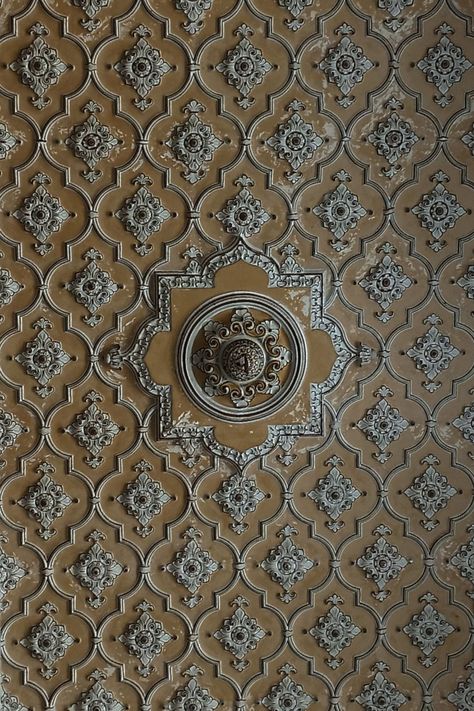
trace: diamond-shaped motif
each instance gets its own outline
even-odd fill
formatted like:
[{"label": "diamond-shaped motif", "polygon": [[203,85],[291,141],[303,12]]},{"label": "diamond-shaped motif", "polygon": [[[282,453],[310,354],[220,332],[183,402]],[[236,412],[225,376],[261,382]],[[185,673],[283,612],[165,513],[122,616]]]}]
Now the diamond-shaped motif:
[{"label": "diamond-shaped motif", "polygon": [[399,553],[398,548],[390,543],[384,536],[380,536],[375,543],[365,549],[364,553],[357,561],[357,565],[364,571],[366,578],[373,580],[376,585],[379,592],[375,594],[375,598],[379,600],[384,600],[389,593],[385,589],[388,583],[392,580],[398,578],[400,574],[409,563],[407,559]]},{"label": "diamond-shaped motif", "polygon": [[192,595],[190,598],[184,598],[184,602],[191,608],[198,604],[202,597],[194,595],[203,584],[209,581],[213,573],[218,569],[219,565],[211,556],[211,555],[198,544],[196,539],[202,534],[194,528],[189,528],[184,535],[190,540],[183,549],[177,552],[173,561],[167,565],[166,569],[174,575],[178,583],[182,584]]},{"label": "diamond-shaped motif", "polygon": [[132,48],[125,50],[119,62],[115,64],[114,68],[118,73],[125,84],[132,86],[140,98],[134,100],[134,104],[141,110],[145,110],[151,105],[152,101],[146,98],[150,91],[161,83],[162,77],[171,70],[171,66],[162,58],[159,50],[151,46],[144,37],[152,35],[150,31],[145,25],[141,25],[130,33],[140,38]]},{"label": "diamond-shaped motif", "polygon": [[68,707],[68,711],[103,711],[125,711],[125,707],[113,696],[113,694],[104,687],[100,680],[107,679],[107,674],[97,670],[88,677],[95,682],[90,688],[81,693],[77,702]]},{"label": "diamond-shaped motif", "polygon": [[474,673],[473,671],[466,680],[460,681],[458,685],[454,691],[448,695],[447,700],[459,711],[469,711],[472,707],[472,700],[474,696]]},{"label": "diamond-shaped motif", "polygon": [[458,570],[460,575],[468,580],[474,585],[474,537],[472,537],[467,544],[461,545],[450,560],[451,564],[455,566]]},{"label": "diamond-shaped motif", "polygon": [[40,609],[47,613],[41,621],[32,627],[26,637],[20,640],[20,644],[28,650],[33,658],[39,659],[43,665],[41,672],[42,676],[47,679],[51,678],[57,671],[54,666],[56,662],[64,657],[69,647],[76,641],[68,632],[65,626],[57,622],[49,613],[58,611],[55,606],[48,603]]},{"label": "diamond-shaped motif", "polygon": [[371,69],[374,65],[364,54],[363,49],[352,42],[352,40],[346,34],[353,34],[353,29],[348,26],[344,26],[336,30],[345,35],[335,47],[329,49],[325,57],[319,64],[320,69],[325,73],[329,82],[335,84],[340,89],[342,96],[335,99],[344,109],[352,104],[354,100],[350,93],[354,87],[363,80],[365,73]]},{"label": "diamond-shaped motif", "polygon": [[409,624],[402,629],[410,638],[413,644],[419,647],[422,652],[425,656],[430,656],[435,649],[444,643],[446,639],[455,629],[452,625],[448,623],[444,615],[434,608],[431,603],[427,603],[420,613],[413,615]]},{"label": "diamond-shaped motif", "polygon": [[285,602],[289,602],[296,596],[291,590],[295,584],[303,579],[307,571],[313,567],[314,562],[306,556],[303,549],[296,546],[290,536],[298,531],[290,526],[285,526],[278,534],[283,538],[282,542],[275,548],[271,549],[268,557],[261,562],[261,567],[269,574],[273,581],[279,583],[285,592],[278,596]]},{"label": "diamond-shaped motif", "polygon": [[254,32],[246,25],[241,25],[234,33],[243,37],[233,49],[227,51],[225,58],[216,66],[217,71],[221,72],[229,85],[234,86],[240,94],[240,98],[236,100],[238,105],[245,109],[249,108],[256,100],[249,96],[253,89],[262,82],[265,76],[274,67],[265,58],[260,50],[251,43],[248,38]]},{"label": "diamond-shaped motif", "polygon": [[[427,377],[432,382],[442,371],[448,368],[452,360],[460,355],[460,351],[451,343],[449,337],[444,335],[433,325],[425,334],[417,339],[415,345],[406,351],[407,355],[413,359],[417,368],[422,371]],[[427,389],[431,390],[428,384]]]},{"label": "diamond-shaped motif", "polygon": [[382,169],[382,173],[391,179],[401,167],[396,165],[401,157],[409,154],[412,148],[419,139],[409,123],[400,117],[398,113],[394,110],[385,121],[380,121],[376,126],[373,132],[368,135],[368,140],[375,148],[379,155],[384,157],[389,165],[389,168]]},{"label": "diamond-shaped motif", "polygon": [[432,236],[430,243],[430,247],[436,252],[442,249],[445,244],[441,239],[445,232],[454,227],[458,219],[464,215],[466,211],[458,202],[456,195],[449,192],[442,183],[438,183],[431,192],[422,195],[422,199],[417,205],[412,208],[412,212],[417,216],[421,226],[429,230]]},{"label": "diamond-shaped motif", "polygon": [[[49,88],[57,83],[60,76],[68,68],[58,55],[57,50],[47,44],[41,36],[37,36],[29,46],[22,49],[16,60],[10,64],[10,68],[17,73],[22,83],[31,88],[36,98],[32,100],[32,104],[39,109],[43,109],[51,101],[45,95]],[[37,23],[31,30],[31,34],[45,34],[48,30]]]},{"label": "diamond-shaped motif", "polygon": [[39,329],[37,336],[31,341],[27,342],[23,352],[15,356],[15,360],[23,366],[27,374],[35,379],[42,388],[36,388],[36,390],[41,397],[46,397],[52,392],[52,388],[45,387],[52,378],[61,374],[64,366],[69,363],[71,359],[68,353],[63,350],[61,342],[52,340],[46,330],[47,328],[51,328],[51,323],[43,318],[33,324],[33,327]]},{"label": "diamond-shaped motif", "polygon": [[439,460],[432,455],[429,455],[421,461],[429,465],[421,475],[415,477],[411,486],[404,490],[405,495],[409,497],[414,507],[420,510],[428,519],[432,519],[441,509],[446,507],[450,499],[457,494],[457,489],[450,485],[447,477],[440,474],[436,469],[434,465],[439,464]]},{"label": "diamond-shaped motif", "polygon": [[319,509],[324,512],[334,521],[338,520],[342,513],[350,509],[352,505],[360,496],[360,491],[353,486],[351,479],[343,476],[339,470],[338,465],[344,463],[337,457],[332,457],[325,463],[330,465],[330,470],[324,477],[319,479],[316,488],[309,492],[308,496],[315,501]]},{"label": "diamond-shaped motif", "polygon": [[144,677],[148,677],[153,670],[151,664],[156,656],[160,654],[164,647],[172,638],[159,621],[154,619],[148,612],[153,607],[148,603],[144,601],[135,608],[141,613],[136,621],[129,624],[123,634],[120,635],[118,639],[127,647],[129,653],[137,657],[141,665],[138,669],[139,674]]},{"label": "diamond-shaped motif", "polygon": [[11,413],[7,412],[0,408],[0,455],[4,452],[6,448],[13,446],[17,438],[24,430],[20,423],[15,418]]},{"label": "diamond-shaped motif", "polygon": [[90,249],[83,255],[85,260],[90,260],[86,267],[80,271],[75,273],[74,279],[65,285],[66,289],[71,292],[77,303],[84,305],[91,316],[82,318],[89,326],[94,327],[99,323],[102,317],[97,314],[98,310],[105,304],[109,303],[114,294],[118,291],[118,286],[110,276],[109,272],[101,269],[97,264],[97,260],[102,259],[102,254],[94,249]]},{"label": "diamond-shaped motif", "polygon": [[435,46],[430,48],[425,56],[417,63],[417,67],[424,73],[427,81],[434,84],[440,93],[434,100],[443,108],[447,106],[452,100],[449,91],[454,84],[461,81],[464,72],[471,68],[472,64],[464,55],[461,48],[451,42],[447,35],[452,33],[452,29],[444,23],[437,31],[443,34],[440,40]]},{"label": "diamond-shaped motif", "polygon": [[159,232],[164,222],[171,218],[171,214],[162,204],[159,198],[151,193],[146,186],[151,184],[151,180],[142,173],[131,181],[140,186],[134,195],[127,198],[115,215],[122,223],[125,229],[137,239],[139,244],[134,247],[137,253],[144,256],[153,249],[152,245],[147,244],[147,240],[154,234]]},{"label": "diamond-shaped motif", "polygon": [[306,692],[301,684],[297,684],[287,673],[277,685],[272,686],[268,694],[262,699],[261,703],[270,711],[280,711],[283,709],[290,709],[293,711],[305,711],[313,702],[314,698]]},{"label": "diamond-shaped motif", "polygon": [[19,582],[26,574],[26,570],[14,556],[8,555],[0,546],[0,610],[4,609],[7,605],[2,601],[8,593],[16,588]]},{"label": "diamond-shaped motif", "polygon": [[383,311],[376,316],[384,323],[393,316],[393,312],[387,311],[393,302],[400,299],[405,291],[411,286],[413,282],[405,273],[402,266],[394,262],[388,253],[386,254],[378,264],[370,268],[367,274],[359,281],[359,285],[363,288],[369,297],[378,303]]},{"label": "diamond-shaped motif", "polygon": [[452,422],[453,426],[457,428],[463,435],[464,439],[474,442],[474,404],[464,407],[462,413],[456,418]]},{"label": "diamond-shaped motif", "polygon": [[83,111],[91,113],[83,123],[75,125],[65,143],[72,151],[75,157],[81,159],[90,170],[81,172],[85,179],[90,182],[94,182],[102,175],[101,171],[94,171],[97,164],[102,160],[108,158],[112,150],[118,145],[119,141],[110,131],[109,127],[101,123],[95,116],[95,112],[103,110],[100,106],[94,102],[90,102],[83,107]]},{"label": "diamond-shaped motif", "polygon": [[65,430],[75,438],[80,446],[85,448],[92,456],[85,458],[86,463],[91,467],[95,469],[102,463],[103,458],[98,456],[102,451],[104,447],[111,445],[113,440],[120,430],[117,424],[111,419],[110,415],[99,408],[96,403],[103,398],[97,393],[92,391],[84,397],[85,402],[90,401],[91,404],[81,413],[77,414],[74,420]]},{"label": "diamond-shaped motif", "polygon": [[341,653],[343,649],[349,646],[353,640],[361,631],[359,627],[353,623],[351,616],[346,614],[336,605],[332,605],[326,614],[318,619],[316,625],[309,630],[310,634],[314,637],[320,647],[327,650],[331,657],[336,657]]},{"label": "diamond-shaped motif", "polygon": [[202,670],[197,667],[192,667],[182,674],[192,677],[185,686],[178,689],[172,700],[165,705],[166,711],[186,711],[194,709],[197,711],[213,711],[219,707],[220,702],[209,694],[208,689],[202,687],[194,677],[198,674],[203,674]]},{"label": "diamond-shaped motif", "polygon": [[64,514],[64,510],[72,503],[72,499],[66,494],[62,485],[55,482],[49,475],[54,473],[54,468],[46,462],[42,462],[38,467],[36,471],[42,475],[37,483],[29,487],[23,497],[19,499],[17,503],[29,513],[41,526],[38,532],[39,537],[47,540],[55,534],[55,530],[50,528],[52,523]]},{"label": "diamond-shaped motif", "polygon": [[343,250],[348,244],[343,238],[347,231],[356,227],[359,220],[366,215],[366,210],[360,203],[357,196],[349,190],[342,181],[336,189],[331,192],[326,194],[318,205],[313,208],[313,213],[320,218],[322,225],[332,233],[335,239],[331,242],[331,246],[337,251]]},{"label": "diamond-shaped motif", "polygon": [[362,690],[355,700],[367,711],[375,711],[378,709],[390,709],[390,711],[397,711],[408,700],[406,696],[398,690],[394,683],[390,681],[379,671],[376,674],[373,681],[369,684],[365,684]]},{"label": "diamond-shaped motif", "polygon": [[[313,158],[315,151],[323,144],[323,139],[314,131],[313,126],[309,123],[305,122],[299,113],[296,110],[285,123],[279,124],[277,130],[266,142],[275,151],[279,158],[288,162],[293,171],[298,171],[301,166],[307,161]],[[301,176],[287,174],[288,179],[292,182],[296,182]]]},{"label": "diamond-shaped motif", "polygon": [[364,432],[366,437],[369,441],[374,442],[380,451],[384,452],[390,444],[398,439],[405,429],[409,426],[409,422],[401,416],[399,410],[391,406],[384,396],[377,403],[374,407],[368,409],[363,418],[357,422],[357,427]]},{"label": "diamond-shaped motif", "polygon": [[121,575],[124,569],[122,565],[115,560],[112,553],[105,551],[97,541],[103,539],[104,535],[97,531],[90,534],[89,539],[95,541],[91,547],[86,551],[80,554],[76,562],[70,567],[70,571],[77,579],[81,586],[91,591],[93,598],[87,598],[88,605],[96,609],[106,601],[101,595],[106,588],[113,586],[118,576]]},{"label": "diamond-shaped motif", "polygon": [[221,642],[225,650],[230,652],[239,662],[232,662],[237,671],[241,671],[250,663],[244,659],[250,651],[256,649],[258,642],[267,634],[258,624],[255,618],[250,618],[243,609],[243,605],[248,605],[248,602],[243,598],[237,598],[234,604],[238,607],[231,617],[224,620],[222,627],[214,633],[214,637]]},{"label": "diamond-shaped motif", "polygon": [[236,523],[231,524],[231,528],[237,533],[241,534],[248,526],[242,522],[248,514],[255,511],[259,503],[265,498],[265,494],[256,486],[256,481],[241,474],[234,474],[223,482],[219,490],[214,493],[212,497],[216,502],[220,504],[224,512],[228,513],[232,517]]},{"label": "diamond-shaped motif", "polygon": [[255,198],[246,186],[254,184],[251,180],[245,176],[242,177],[234,182],[244,185],[237,195],[227,201],[224,208],[220,211],[216,213],[216,218],[222,222],[223,226],[228,233],[237,237],[244,239],[259,233],[262,227],[271,218],[266,210],[262,208],[261,201]]},{"label": "diamond-shaped motif", "polygon": [[133,469],[139,473],[135,480],[127,484],[123,492],[116,499],[122,504],[129,515],[134,516],[140,525],[135,529],[140,536],[146,537],[153,531],[153,527],[149,525],[153,518],[161,513],[163,506],[171,500],[170,495],[162,489],[160,483],[153,480],[148,473],[152,468],[148,462],[141,460]]}]

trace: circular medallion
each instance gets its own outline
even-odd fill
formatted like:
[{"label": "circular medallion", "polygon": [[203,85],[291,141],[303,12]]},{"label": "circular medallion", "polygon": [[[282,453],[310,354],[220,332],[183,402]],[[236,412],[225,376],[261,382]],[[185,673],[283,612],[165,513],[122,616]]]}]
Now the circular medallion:
[{"label": "circular medallion", "polygon": [[230,422],[249,421],[263,418],[279,409],[294,395],[304,375],[306,360],[305,342],[299,325],[285,307],[264,295],[243,292],[219,296],[205,303],[188,318],[181,331],[177,351],[177,371],[183,388],[198,407],[218,419]]}]

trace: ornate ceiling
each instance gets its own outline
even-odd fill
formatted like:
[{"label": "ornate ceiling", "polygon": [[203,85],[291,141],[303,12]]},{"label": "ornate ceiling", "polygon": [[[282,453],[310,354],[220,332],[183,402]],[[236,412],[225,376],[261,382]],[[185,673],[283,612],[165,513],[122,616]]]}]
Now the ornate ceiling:
[{"label": "ornate ceiling", "polygon": [[0,296],[1,314],[0,501],[1,709],[11,711],[252,711],[358,711],[468,711],[474,707],[474,664],[472,660],[474,404],[472,394],[472,179],[474,147],[472,14],[465,0],[56,0],[6,0],[0,8]]}]

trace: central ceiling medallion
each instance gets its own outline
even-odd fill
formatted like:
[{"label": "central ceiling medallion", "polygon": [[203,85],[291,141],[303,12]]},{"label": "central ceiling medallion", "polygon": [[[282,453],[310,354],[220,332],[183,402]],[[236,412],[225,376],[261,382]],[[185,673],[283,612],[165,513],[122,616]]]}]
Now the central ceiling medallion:
[{"label": "central ceiling medallion", "polygon": [[306,362],[306,350],[303,334],[296,321],[283,305],[261,295],[243,292],[220,296],[207,302],[188,319],[182,331],[178,347],[177,370],[184,388],[203,411],[230,422],[258,420],[279,409],[291,397],[301,382]]},{"label": "central ceiling medallion", "polygon": [[323,273],[306,271],[293,258],[281,264],[239,239],[230,247],[204,259],[197,248],[191,247],[182,255],[187,262],[180,271],[158,271],[154,272],[155,316],[141,326],[131,347],[122,353],[117,345],[109,350],[107,360],[112,367],[121,368],[125,363],[133,368],[143,389],[156,399],[156,440],[175,440],[186,453],[202,445],[216,455],[226,457],[241,466],[279,446],[287,453],[299,437],[324,435],[324,395],[339,383],[349,362],[358,357],[358,350],[348,344],[338,323],[324,312]]}]

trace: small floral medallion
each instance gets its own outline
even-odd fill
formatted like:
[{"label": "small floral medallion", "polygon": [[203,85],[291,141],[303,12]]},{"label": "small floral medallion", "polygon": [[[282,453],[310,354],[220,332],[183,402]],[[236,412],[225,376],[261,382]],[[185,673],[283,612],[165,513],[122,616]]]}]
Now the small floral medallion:
[{"label": "small floral medallion", "polygon": [[315,639],[319,646],[327,651],[332,659],[326,660],[326,662],[330,668],[337,668],[342,662],[337,658],[345,648],[350,646],[354,638],[361,633],[361,628],[354,624],[350,615],[344,613],[339,606],[344,601],[339,596],[333,595],[328,601],[331,605],[327,613],[319,618],[314,626],[308,631]]},{"label": "small floral medallion", "polygon": [[144,460],[140,460],[133,468],[138,474],[135,480],[127,484],[123,492],[116,499],[121,503],[129,515],[134,516],[140,525],[134,529],[141,537],[147,537],[153,530],[153,526],[149,525],[153,518],[160,514],[164,505],[171,500],[171,496],[163,490],[159,482],[154,481],[148,474],[152,469],[150,464]]},{"label": "small floral medallion", "polygon": [[277,534],[284,540],[275,548],[271,549],[269,556],[259,564],[270,576],[273,581],[280,584],[285,592],[279,594],[279,598],[285,603],[289,603],[297,595],[292,590],[293,586],[298,582],[302,580],[306,574],[314,565],[314,561],[309,559],[305,554],[303,549],[296,546],[290,536],[298,533],[294,527],[287,525]]},{"label": "small floral medallion", "polygon": [[155,658],[161,653],[164,647],[172,638],[159,621],[154,619],[149,613],[153,608],[146,600],[136,605],[136,609],[140,614],[136,621],[128,625],[125,631],[118,638],[121,643],[128,649],[129,654],[133,655],[138,658],[140,665],[138,668],[139,675],[146,678],[155,670],[151,664]]},{"label": "small floral medallion", "polygon": [[221,221],[226,232],[236,237],[243,239],[247,238],[259,233],[263,225],[270,220],[270,216],[266,210],[262,208],[261,201],[255,198],[249,190],[248,187],[254,184],[252,180],[244,175],[234,182],[243,187],[237,195],[227,201],[225,207],[220,211],[216,213],[216,218]]},{"label": "small floral medallion", "polygon": [[338,252],[342,251],[347,248],[349,243],[343,239],[348,231],[355,228],[360,219],[367,214],[365,209],[360,203],[357,196],[353,193],[347,187],[345,183],[351,179],[348,173],[344,171],[339,171],[333,178],[333,180],[339,180],[339,184],[336,189],[329,193],[325,194],[323,198],[319,204],[313,208],[313,213],[319,217],[323,226],[333,234],[334,238],[329,244]]},{"label": "small floral medallion", "polygon": [[81,159],[89,169],[88,171],[82,171],[81,174],[88,182],[94,182],[101,177],[102,173],[100,170],[95,170],[96,165],[103,159],[107,159],[112,151],[119,143],[118,139],[112,135],[108,127],[100,122],[95,115],[95,113],[102,111],[102,107],[94,101],[90,101],[83,107],[82,111],[89,114],[88,118],[81,124],[76,125],[64,143],[72,150],[75,157]]},{"label": "small floral medallion", "polygon": [[[441,372],[449,367],[453,359],[460,355],[460,351],[451,342],[449,337],[442,334],[435,325],[431,325],[428,331],[422,336],[417,339],[413,347],[409,348],[406,353],[415,363],[417,369],[422,371],[428,379],[428,382],[422,382],[423,386],[430,392],[433,392],[441,386],[441,382],[432,382],[438,377]],[[434,314],[424,319],[424,323],[437,324],[441,324],[441,319]]]},{"label": "small floral medallion", "polygon": [[58,198],[52,196],[44,186],[51,181],[45,173],[38,173],[29,181],[38,186],[31,195],[25,198],[19,208],[12,215],[22,224],[25,230],[33,235],[38,242],[35,246],[35,251],[42,256],[51,251],[52,246],[48,241],[52,234],[61,230],[64,222],[70,218],[70,214],[62,205]]},{"label": "small floral medallion", "polygon": [[70,291],[76,302],[84,306],[89,313],[89,316],[83,317],[83,321],[89,326],[94,327],[102,320],[102,316],[97,313],[103,305],[109,303],[114,294],[118,291],[119,286],[111,279],[109,272],[102,269],[97,265],[97,261],[102,259],[103,255],[97,250],[93,249],[89,249],[82,257],[89,262],[85,268],[75,274],[74,279],[70,282],[66,284],[66,289]]},{"label": "small floral medallion", "polygon": [[241,108],[247,109],[255,103],[255,99],[250,95],[254,88],[263,82],[265,75],[273,69],[273,65],[265,59],[261,51],[251,43],[248,37],[253,35],[253,30],[244,24],[235,30],[235,34],[242,37],[239,43],[232,49],[228,51],[224,59],[216,67],[217,71],[221,72],[229,85],[236,88],[240,95],[236,102]]},{"label": "small floral medallion", "polygon": [[133,247],[140,256],[145,256],[153,249],[153,245],[148,244],[148,239],[160,230],[164,222],[171,218],[171,214],[162,204],[159,198],[152,194],[147,187],[152,184],[151,179],[142,173],[132,180],[132,183],[139,186],[135,194],[127,198],[115,215],[122,223],[126,231],[132,234],[139,242]]},{"label": "small floral medallion", "polygon": [[350,510],[353,504],[360,496],[360,491],[354,487],[350,478],[344,477],[338,467],[344,462],[338,457],[334,455],[324,463],[330,467],[329,471],[324,477],[319,479],[317,486],[307,494],[317,505],[320,510],[325,512],[332,521],[326,524],[331,530],[336,531],[342,526],[342,523],[337,521],[344,512]]},{"label": "small floral medallion", "polygon": [[185,531],[184,535],[189,541],[183,549],[177,552],[173,561],[166,566],[167,571],[172,573],[178,582],[186,588],[192,595],[184,598],[183,601],[188,607],[193,608],[201,601],[202,597],[195,594],[204,583],[209,582],[213,573],[218,570],[219,564],[210,556],[209,552],[204,550],[196,540],[202,535],[196,528],[190,528]]},{"label": "small floral medallion", "polygon": [[206,165],[212,161],[215,151],[224,143],[215,136],[210,125],[206,124],[198,117],[197,113],[205,111],[205,107],[199,102],[193,100],[186,104],[183,111],[189,115],[183,123],[175,125],[169,139],[165,144],[171,148],[174,158],[186,166],[182,176],[193,185],[204,177],[207,171]]},{"label": "small floral medallion", "polygon": [[386,539],[384,534],[392,533],[388,527],[381,525],[376,528],[373,534],[379,536],[376,542],[366,548],[364,553],[357,561],[357,565],[364,571],[366,578],[370,579],[376,584],[378,592],[372,594],[375,599],[379,601],[384,601],[390,593],[386,588],[388,583],[392,580],[397,579],[404,569],[411,561],[400,554],[397,547],[393,545]]},{"label": "small floral medallion", "polygon": [[382,174],[391,179],[401,168],[398,162],[403,156],[407,156],[411,151],[412,147],[417,143],[419,139],[409,123],[400,117],[396,111],[392,111],[386,120],[378,122],[372,133],[368,134],[368,140],[375,148],[378,154],[387,160],[388,168],[382,168]]},{"label": "small floral medallion", "polygon": [[349,36],[354,33],[354,29],[345,23],[336,29],[335,33],[343,36],[339,43],[334,47],[329,49],[324,59],[319,63],[319,67],[326,75],[329,82],[335,84],[341,92],[342,96],[336,98],[337,103],[343,108],[347,108],[354,102],[355,97],[351,95],[352,89],[363,80],[365,73],[375,66],[365,55],[362,48],[353,43]]},{"label": "small floral medallion", "polygon": [[32,327],[38,329],[38,334],[33,340],[26,343],[25,350],[21,353],[15,356],[15,360],[23,366],[27,374],[35,379],[39,386],[34,388],[35,392],[42,398],[46,398],[53,392],[53,388],[47,386],[51,379],[61,374],[65,365],[70,362],[71,358],[63,349],[61,342],[52,340],[46,329],[52,328],[52,324],[44,318],[40,318]]},{"label": "small floral medallion", "polygon": [[278,670],[282,677],[281,681],[272,687],[266,696],[262,699],[261,703],[270,711],[279,711],[287,709],[291,711],[305,711],[315,700],[310,694],[306,693],[302,685],[295,682],[290,675],[297,671],[291,664],[285,664],[282,668]]},{"label": "small floral medallion", "polygon": [[259,642],[267,634],[258,624],[256,619],[249,617],[243,608],[249,604],[247,600],[239,596],[231,603],[237,608],[231,617],[224,620],[222,627],[214,633],[214,637],[220,641],[226,651],[230,652],[234,656],[237,661],[232,661],[232,666],[238,671],[242,671],[250,664],[245,658],[250,651],[256,649]]},{"label": "small floral medallion", "polygon": [[410,499],[414,507],[422,512],[429,521],[422,521],[422,525],[429,531],[439,523],[434,518],[441,509],[445,508],[448,504],[450,499],[458,493],[456,489],[450,485],[448,479],[436,470],[435,465],[440,463],[438,458],[431,454],[429,454],[420,461],[428,465],[424,472],[415,478],[410,486],[404,492],[406,496]]},{"label": "small floral medallion", "polygon": [[102,592],[107,588],[113,586],[117,578],[124,570],[123,566],[114,559],[112,553],[105,551],[98,541],[105,539],[105,535],[96,530],[88,536],[88,540],[93,541],[93,545],[86,551],[80,554],[77,560],[68,570],[77,578],[81,586],[91,591],[93,597],[87,598],[87,603],[93,608],[99,608],[105,601]]},{"label": "small floral medallion", "polygon": [[66,627],[55,620],[51,613],[57,613],[58,609],[54,605],[47,603],[41,607],[39,611],[45,613],[45,615],[42,620],[31,628],[27,636],[20,641],[20,644],[28,650],[33,658],[40,660],[43,666],[39,673],[46,679],[49,679],[58,672],[54,665],[58,661],[64,657],[69,647],[76,641],[67,631]]},{"label": "small floral medallion", "polygon": [[431,233],[431,238],[428,244],[434,252],[439,252],[447,243],[442,238],[446,231],[453,228],[459,218],[466,214],[466,210],[458,203],[456,195],[451,193],[445,188],[443,183],[449,180],[448,176],[441,171],[431,177],[433,181],[437,181],[437,183],[431,192],[422,195],[422,199],[417,205],[412,208],[412,213],[416,215],[421,225]]},{"label": "small floral medallion", "polygon": [[116,423],[113,421],[108,413],[104,412],[97,406],[97,401],[102,401],[103,397],[94,391],[91,391],[83,398],[85,402],[90,402],[90,404],[83,412],[78,414],[70,425],[64,430],[75,438],[80,446],[85,448],[91,456],[83,460],[93,469],[97,468],[103,461],[103,457],[98,456],[102,451],[104,447],[111,445],[113,440],[120,430]]},{"label": "small floral medallion", "polygon": [[398,711],[401,706],[405,704],[408,700],[406,696],[398,690],[394,683],[388,680],[380,670],[375,675],[372,682],[363,686],[361,693],[355,698],[356,702],[362,706],[366,711],[377,711],[380,709],[386,709],[392,711]]},{"label": "small floral medallion", "polygon": [[286,107],[292,113],[285,123],[279,124],[277,130],[266,142],[276,153],[279,159],[287,161],[293,172],[285,172],[285,176],[293,185],[301,179],[302,174],[298,172],[302,165],[313,158],[315,151],[322,145],[323,140],[314,130],[312,125],[304,120],[298,111],[306,108],[303,103],[295,99]]},{"label": "small floral medallion", "polygon": [[386,398],[393,395],[392,391],[384,385],[377,392],[380,398],[376,405],[366,411],[365,416],[357,422],[357,426],[365,435],[368,441],[375,443],[379,450],[379,454],[373,454],[374,458],[383,463],[387,461],[392,454],[386,451],[390,444],[399,439],[400,435],[408,428],[409,423],[406,419],[402,417],[398,409],[391,406]]},{"label": "small floral medallion", "polygon": [[421,662],[426,666],[430,666],[435,660],[430,658],[437,647],[443,644],[449,635],[455,631],[454,627],[448,623],[444,615],[437,610],[432,604],[436,599],[432,594],[428,593],[419,599],[428,602],[419,613],[412,616],[410,623],[405,626],[403,630],[411,640],[412,644],[418,646],[422,653],[427,658]]},{"label": "small floral medallion", "polygon": [[58,79],[69,68],[58,55],[57,50],[46,43],[42,37],[49,32],[42,24],[36,23],[30,30],[30,34],[35,35],[35,39],[29,46],[22,49],[16,60],[10,64],[10,68],[17,73],[22,83],[29,87],[36,97],[30,100],[35,108],[42,109],[52,101],[46,96],[46,92],[54,85],[58,83]]},{"label": "small floral medallion", "polygon": [[41,528],[37,532],[42,539],[47,540],[55,535],[56,531],[50,527],[55,520],[63,515],[66,508],[72,503],[72,499],[66,494],[62,485],[56,483],[50,475],[54,473],[55,470],[53,466],[46,462],[42,462],[35,471],[42,476],[37,483],[29,487],[23,497],[19,499],[17,503],[23,508],[40,524]]},{"label": "small floral medallion", "polygon": [[160,85],[163,76],[171,70],[171,66],[162,58],[159,50],[151,46],[144,37],[151,36],[150,30],[145,25],[141,25],[132,31],[131,35],[139,38],[132,48],[125,50],[119,62],[115,64],[114,68],[118,73],[125,84],[133,87],[139,98],[133,101],[136,107],[143,111],[151,106],[152,100],[147,97],[151,90]]},{"label": "small floral medallion", "polygon": [[430,48],[425,56],[417,63],[417,67],[424,73],[427,81],[435,85],[440,93],[433,99],[440,107],[445,108],[452,102],[453,98],[448,92],[455,83],[460,82],[465,72],[472,67],[472,63],[465,57],[460,47],[451,42],[448,35],[453,33],[453,29],[444,22],[435,32],[441,34],[441,38],[435,46]]},{"label": "small floral medallion", "polygon": [[393,311],[389,311],[390,306],[396,301],[402,298],[405,291],[411,286],[413,282],[405,273],[402,266],[394,262],[389,253],[395,251],[390,243],[386,243],[378,249],[385,252],[383,258],[375,266],[370,268],[366,274],[358,283],[365,291],[370,299],[372,299],[381,307],[381,311],[376,313],[376,317],[383,323],[387,323],[393,316]]},{"label": "small floral medallion", "polygon": [[254,512],[261,501],[265,498],[265,494],[257,487],[255,479],[250,478],[240,473],[236,473],[223,482],[219,490],[214,493],[212,497],[222,508],[224,512],[229,514],[236,522],[229,525],[237,534],[243,533],[248,527],[244,520],[248,514]]}]

